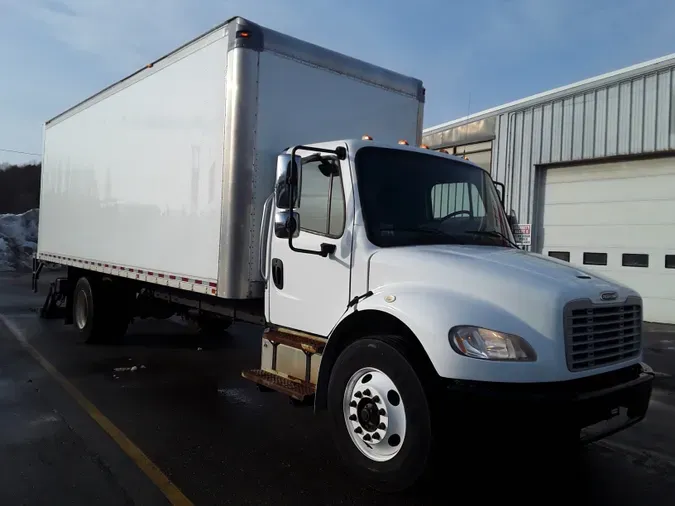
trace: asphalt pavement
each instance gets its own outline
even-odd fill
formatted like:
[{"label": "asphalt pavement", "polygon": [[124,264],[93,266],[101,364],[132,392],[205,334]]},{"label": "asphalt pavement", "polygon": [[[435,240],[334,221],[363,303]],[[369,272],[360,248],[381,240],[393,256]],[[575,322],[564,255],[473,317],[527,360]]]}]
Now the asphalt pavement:
[{"label": "asphalt pavement", "polygon": [[[41,320],[37,315],[51,274],[45,274],[39,295],[30,293],[30,275],[0,274],[0,332],[0,504],[146,505],[169,504],[163,485],[153,482],[143,459],[156,465],[158,472],[193,504],[384,505],[446,504],[497,497],[501,500],[534,503],[555,499],[578,504],[619,505],[675,505],[675,328],[649,325],[645,338],[645,361],[659,373],[648,416],[643,422],[604,441],[591,445],[577,458],[562,456],[542,441],[543,452],[510,454],[483,453],[448,475],[440,469],[435,480],[424,488],[397,495],[382,495],[364,487],[341,467],[323,416],[315,416],[310,408],[293,406],[281,394],[260,392],[240,376],[241,370],[258,366],[261,328],[237,323],[226,336],[202,336],[184,322],[148,320],[133,324],[123,343],[115,346],[94,346],[81,343],[73,329],[57,320]],[[67,385],[83,396],[79,402]]]}]

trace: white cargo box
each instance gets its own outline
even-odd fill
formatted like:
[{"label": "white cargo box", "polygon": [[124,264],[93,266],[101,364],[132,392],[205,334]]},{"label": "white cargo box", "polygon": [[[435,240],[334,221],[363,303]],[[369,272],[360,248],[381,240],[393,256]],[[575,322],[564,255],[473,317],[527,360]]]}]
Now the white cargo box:
[{"label": "white cargo box", "polygon": [[424,91],[422,82],[264,28],[238,17],[232,19],[48,121],[45,126],[41,189],[38,259],[234,299],[261,297],[263,289],[258,267],[258,246],[262,207],[273,188],[276,155],[289,146],[370,135],[379,140],[420,142]]}]

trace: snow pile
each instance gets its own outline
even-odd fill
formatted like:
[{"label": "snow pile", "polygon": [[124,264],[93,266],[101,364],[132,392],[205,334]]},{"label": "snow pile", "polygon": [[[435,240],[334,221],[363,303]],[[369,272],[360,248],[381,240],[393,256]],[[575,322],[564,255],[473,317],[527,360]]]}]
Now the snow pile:
[{"label": "snow pile", "polygon": [[33,209],[20,214],[0,214],[0,271],[9,271],[31,269],[32,265],[32,255],[36,251],[37,245],[38,222],[39,214],[38,209]]}]

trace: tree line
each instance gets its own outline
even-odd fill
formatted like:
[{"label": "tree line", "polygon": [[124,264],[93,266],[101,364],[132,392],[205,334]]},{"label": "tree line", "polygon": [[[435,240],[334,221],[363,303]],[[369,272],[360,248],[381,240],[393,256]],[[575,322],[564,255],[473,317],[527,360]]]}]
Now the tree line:
[{"label": "tree line", "polygon": [[3,165],[0,171],[0,214],[12,213],[13,214],[19,214],[39,206],[41,163],[29,163],[21,165]]}]

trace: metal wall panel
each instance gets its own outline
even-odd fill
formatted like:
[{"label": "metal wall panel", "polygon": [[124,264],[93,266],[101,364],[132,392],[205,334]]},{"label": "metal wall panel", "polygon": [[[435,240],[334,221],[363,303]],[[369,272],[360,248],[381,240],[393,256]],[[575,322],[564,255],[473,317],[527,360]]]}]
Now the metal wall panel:
[{"label": "metal wall panel", "polygon": [[[601,89],[596,91],[595,108],[595,136],[594,155],[600,157],[605,156],[607,143],[607,121],[608,89]],[[593,156],[587,157],[592,158]]]},{"label": "metal wall panel", "polygon": [[562,130],[562,145],[561,149],[560,160],[572,159],[572,144],[574,124],[574,102],[571,98],[563,101]]},{"label": "metal wall panel", "polygon": [[519,199],[516,201],[517,205],[516,209],[519,216],[524,216],[528,214],[529,210],[529,194],[531,186],[531,174],[535,171],[531,161],[532,157],[533,118],[533,110],[530,109],[524,112],[523,124],[522,153],[522,157],[520,169],[520,176],[517,183],[519,187]]},{"label": "metal wall panel", "polygon": [[632,82],[625,82],[620,84],[619,89],[618,139],[617,154],[624,155],[629,153],[629,149],[631,129],[631,111],[632,89]]},{"label": "metal wall panel", "polygon": [[671,108],[671,80],[672,70],[667,70],[658,74],[657,91],[657,101],[656,106],[657,116],[656,123],[657,127],[656,138],[656,150],[665,150],[669,148],[670,130],[671,125],[669,112]]},{"label": "metal wall panel", "polygon": [[563,117],[563,101],[559,101],[553,104],[552,134],[551,149],[551,162],[557,162],[561,161],[562,145],[562,133],[563,127],[562,123]]},{"label": "metal wall panel", "polygon": [[596,92],[589,92],[584,95],[584,109],[583,132],[583,146],[581,158],[588,158],[592,157],[594,153],[596,128],[595,124],[596,114]]},{"label": "metal wall panel", "polygon": [[607,94],[607,113],[606,136],[606,147],[605,152],[607,156],[612,156],[618,154],[619,124],[619,85],[608,87]]},{"label": "metal wall panel", "polygon": [[513,162],[510,177],[510,182],[507,178],[510,190],[507,195],[511,208],[516,209],[519,203],[521,190],[520,181],[520,176],[522,169],[522,160],[523,152],[522,148],[523,142],[523,128],[524,116],[523,111],[515,114],[514,120],[515,124],[515,133],[513,137]]},{"label": "metal wall panel", "polygon": [[[674,62],[667,68],[647,69],[643,75],[617,76],[615,80],[604,82],[592,89],[572,90],[567,96],[542,97],[541,101],[529,104],[518,110],[496,111],[491,118],[495,118],[495,131],[491,172],[494,179],[505,183],[507,190],[507,201],[516,212],[521,223],[532,223],[536,211],[534,199],[537,165],[594,159],[618,155],[633,155],[675,149],[675,108],[672,103],[675,93]],[[440,135],[435,130],[432,135]]]},{"label": "metal wall panel", "polygon": [[642,148],[644,152],[651,152],[655,150],[656,142],[657,114],[657,75],[653,74],[645,78],[643,128],[643,139]]},{"label": "metal wall panel", "polygon": [[[543,105],[543,119],[541,135],[542,137],[540,163],[549,163],[551,159],[552,134],[553,130],[552,126],[553,122],[552,104],[551,103]],[[536,108],[540,110],[540,107]]]},{"label": "metal wall panel", "polygon": [[632,92],[630,118],[630,132],[629,136],[630,148],[630,153],[635,154],[643,152],[644,118],[644,78],[637,78],[632,83]]}]

